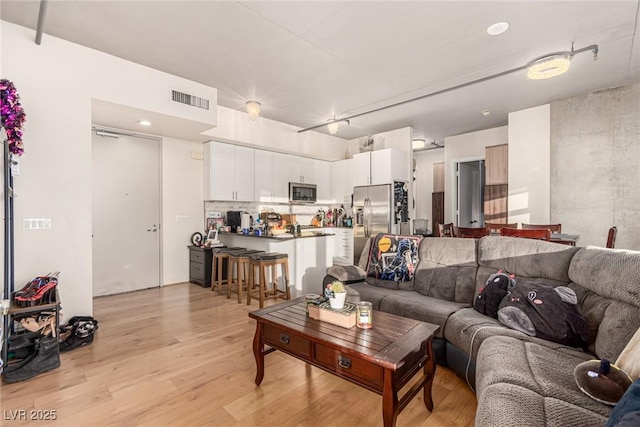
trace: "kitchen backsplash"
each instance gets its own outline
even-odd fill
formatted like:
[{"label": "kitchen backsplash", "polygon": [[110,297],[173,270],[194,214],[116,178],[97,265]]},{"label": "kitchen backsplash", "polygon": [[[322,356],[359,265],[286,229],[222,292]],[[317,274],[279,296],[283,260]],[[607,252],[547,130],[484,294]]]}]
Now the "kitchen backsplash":
[{"label": "kitchen backsplash", "polygon": [[[320,209],[326,210],[336,208],[340,208],[341,204],[306,204],[302,205],[298,204],[274,204],[255,202],[244,202],[204,201],[205,218],[205,222],[210,212],[220,212],[224,218],[227,211],[240,211],[247,212],[255,218],[259,213],[273,212],[281,214],[295,215],[298,223],[302,226],[307,226],[311,224],[312,220]],[[347,213],[350,214],[350,208],[347,207]]]}]

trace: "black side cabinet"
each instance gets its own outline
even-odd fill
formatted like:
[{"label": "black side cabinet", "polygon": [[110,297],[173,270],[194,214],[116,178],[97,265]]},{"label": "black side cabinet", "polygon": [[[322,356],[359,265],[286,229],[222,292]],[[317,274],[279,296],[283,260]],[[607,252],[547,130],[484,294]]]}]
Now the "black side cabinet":
[{"label": "black side cabinet", "polygon": [[211,287],[212,261],[212,249],[193,246],[189,246],[190,251],[189,262],[190,260],[189,277],[189,281],[206,288]]}]

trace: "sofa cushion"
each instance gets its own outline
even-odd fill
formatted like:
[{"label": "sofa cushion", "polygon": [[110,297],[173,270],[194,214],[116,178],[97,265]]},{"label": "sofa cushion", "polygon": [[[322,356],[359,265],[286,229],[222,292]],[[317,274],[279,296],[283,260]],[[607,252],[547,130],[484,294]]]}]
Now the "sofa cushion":
[{"label": "sofa cushion", "polygon": [[452,314],[447,321],[444,332],[445,339],[470,356],[475,359],[482,343],[487,339],[493,336],[500,336],[513,337],[525,341],[536,343],[559,352],[565,352],[572,353],[578,350],[574,348],[535,337],[531,337],[519,331],[511,329],[503,325],[497,320],[481,314],[476,311],[472,308],[464,308]]},{"label": "sofa cushion", "polygon": [[[498,398],[497,389],[508,390],[511,394],[511,402],[517,402],[521,414],[511,414],[514,419],[509,421],[510,425],[531,425],[530,415],[523,407],[527,408],[535,404],[543,404],[544,411],[541,425],[602,425],[611,412],[611,407],[595,401],[580,391],[574,380],[574,370],[577,365],[589,359],[589,355],[579,351],[557,352],[536,343],[523,341],[512,337],[496,336],[485,340],[479,351],[476,361],[476,383],[479,399],[478,412],[501,410],[498,405],[505,403]],[[493,396],[484,394],[492,387],[495,391]],[[553,403],[553,408],[546,408],[549,403]],[[479,419],[485,419],[482,414]]]},{"label": "sofa cushion", "polygon": [[640,326],[640,252],[634,251],[605,249],[591,246],[581,249],[574,257],[567,272],[572,282],[570,286],[576,293],[590,330],[589,350],[600,357],[615,361]]},{"label": "sofa cushion", "polygon": [[405,291],[399,290],[390,294],[380,302],[380,310],[389,313],[434,324],[441,326],[435,336],[439,338],[443,338],[443,331],[448,318],[453,313],[470,305],[468,304],[452,302],[425,296],[413,291]]},{"label": "sofa cushion", "polygon": [[569,266],[573,257],[580,248],[532,239],[496,236],[485,236],[480,239],[478,245],[478,261],[479,267],[476,282],[476,294],[486,282],[489,276],[499,270],[516,275],[516,282],[526,281],[532,283],[543,283],[554,286],[565,285],[570,282],[568,274]]},{"label": "sofa cushion", "polygon": [[397,292],[396,290],[373,286],[369,285],[365,282],[361,282],[359,283],[348,284],[344,286],[347,290],[347,296],[346,301],[354,303],[361,301],[367,301],[371,302],[374,310],[380,310],[380,303],[384,298]]},{"label": "sofa cushion", "polygon": [[471,305],[473,302],[477,267],[476,256],[477,239],[425,238],[419,248],[419,261],[414,280],[414,290],[423,295],[443,300],[456,302]]},{"label": "sofa cushion", "polygon": [[524,387],[511,384],[492,384],[486,388],[478,398],[478,402],[475,423],[475,427],[546,427],[551,426],[574,427],[603,427],[607,421],[607,417],[592,412],[572,403],[552,397],[542,396]]}]

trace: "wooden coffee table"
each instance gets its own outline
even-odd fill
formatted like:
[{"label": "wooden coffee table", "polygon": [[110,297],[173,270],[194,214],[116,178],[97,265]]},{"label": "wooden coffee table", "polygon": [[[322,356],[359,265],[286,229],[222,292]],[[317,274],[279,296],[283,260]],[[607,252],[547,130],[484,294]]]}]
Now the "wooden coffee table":
[{"label": "wooden coffee table", "polygon": [[[423,399],[428,411],[433,410],[432,385],[436,367],[432,352],[432,338],[440,326],[377,311],[373,312],[373,329],[344,328],[310,318],[307,314],[304,299],[300,298],[248,313],[250,317],[256,319],[257,323],[253,344],[253,348],[257,366],[256,385],[260,385],[264,376],[264,356],[277,349],[342,378],[382,395],[383,399],[383,416],[384,426],[394,426],[398,415],[418,392],[423,389]],[[422,370],[422,377],[399,399],[397,392]]]}]

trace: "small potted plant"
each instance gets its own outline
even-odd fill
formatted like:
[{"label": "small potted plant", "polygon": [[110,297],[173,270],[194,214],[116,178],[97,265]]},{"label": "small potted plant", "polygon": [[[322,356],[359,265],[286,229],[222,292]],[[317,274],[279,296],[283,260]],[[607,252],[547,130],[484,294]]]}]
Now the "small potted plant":
[{"label": "small potted plant", "polygon": [[346,296],[346,290],[342,282],[336,280],[326,286],[325,292],[325,296],[329,298],[330,307],[336,309],[341,309],[344,307]]}]

